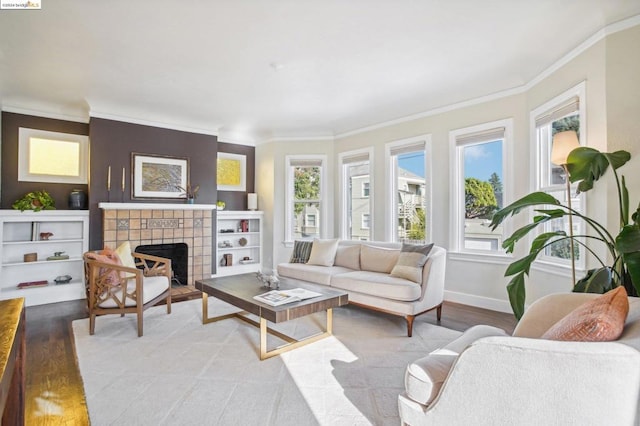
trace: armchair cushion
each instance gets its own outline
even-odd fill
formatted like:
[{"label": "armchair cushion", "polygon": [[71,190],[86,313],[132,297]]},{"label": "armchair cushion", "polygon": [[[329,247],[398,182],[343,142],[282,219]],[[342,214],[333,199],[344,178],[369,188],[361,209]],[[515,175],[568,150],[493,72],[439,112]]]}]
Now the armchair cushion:
[{"label": "armchair cushion", "polygon": [[[136,268],[136,264],[134,258],[131,253],[132,251],[131,246],[129,240],[119,245],[115,250],[115,252],[119,258],[123,266],[131,268]],[[130,278],[135,277],[135,274],[129,274],[125,277]]]},{"label": "armchair cushion", "polygon": [[629,311],[629,302],[625,288],[621,286],[590,301],[584,303],[557,322],[542,335],[542,339],[570,341],[582,341],[587,342],[616,340],[623,332],[625,321]]},{"label": "armchair cushion", "polygon": [[432,352],[428,355],[414,362],[407,367],[405,378],[405,387],[407,396],[413,400],[427,406],[438,394],[453,365],[462,351],[478,339],[491,336],[507,336],[504,330],[494,327],[483,325],[479,325],[470,328],[461,336],[446,346]]},{"label": "armchair cushion", "polygon": [[[169,288],[169,283],[166,276],[150,276],[148,277],[142,277],[143,295],[142,303],[145,304],[161,294]],[[98,305],[101,308],[114,308],[118,307],[115,299],[122,304],[123,292],[120,287],[115,287],[110,291],[113,296],[113,298],[108,298]],[[134,294],[136,290],[136,280],[135,279],[128,279],[127,282],[126,294]],[[136,300],[130,297],[124,296],[124,306],[129,307],[136,306],[137,304]]]},{"label": "armchair cushion", "polygon": [[[107,264],[118,265],[122,264],[117,254],[113,250],[106,248],[102,250],[97,252],[87,252],[85,255],[87,258],[93,260]],[[105,275],[105,279],[106,283],[113,286],[117,286],[120,282],[119,271],[115,270],[116,269],[101,268],[98,275]]]}]

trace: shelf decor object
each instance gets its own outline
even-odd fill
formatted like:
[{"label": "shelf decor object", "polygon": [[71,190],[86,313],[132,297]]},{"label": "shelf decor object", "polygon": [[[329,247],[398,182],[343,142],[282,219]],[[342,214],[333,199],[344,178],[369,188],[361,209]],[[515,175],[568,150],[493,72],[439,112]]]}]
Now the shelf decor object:
[{"label": "shelf decor object", "polygon": [[247,205],[248,210],[253,211],[257,210],[257,204],[258,206],[257,199],[257,194],[255,193],[248,193],[247,196]]}]

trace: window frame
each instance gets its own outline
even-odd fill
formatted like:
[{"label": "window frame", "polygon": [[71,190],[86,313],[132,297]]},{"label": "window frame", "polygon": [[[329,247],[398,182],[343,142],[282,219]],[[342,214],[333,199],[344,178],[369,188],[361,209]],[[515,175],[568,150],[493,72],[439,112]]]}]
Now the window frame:
[{"label": "window frame", "polygon": [[425,229],[426,241],[430,242],[433,241],[432,234],[432,222],[433,218],[432,199],[432,138],[431,134],[426,134],[418,136],[389,142],[385,144],[385,165],[386,187],[386,195],[387,201],[385,211],[385,236],[387,241],[398,242],[397,229],[398,216],[397,201],[396,197],[398,192],[397,159],[397,155],[391,152],[404,148],[424,143],[425,167],[425,193],[422,195],[425,200],[426,207],[425,218]]},{"label": "window frame", "polygon": [[[473,143],[458,143],[458,139],[466,135],[471,135],[498,128],[504,128],[502,148],[502,164],[503,206],[507,205],[512,201],[513,174],[511,157],[513,148],[513,117],[494,121],[457,129],[449,131],[450,155],[450,168],[451,172],[450,183],[450,233],[449,237],[451,258],[455,259],[474,258],[488,258],[503,259],[498,262],[507,261],[514,257],[502,248],[500,243],[498,250],[480,250],[468,249],[464,247],[465,224],[464,211],[465,207],[464,168],[463,148]],[[502,223],[503,230],[502,241],[511,234],[511,223]]]},{"label": "window frame", "polygon": [[[318,201],[320,206],[319,210],[321,216],[320,221],[315,220],[320,228],[319,234],[320,238],[327,238],[328,232],[328,211],[327,188],[327,156],[323,154],[315,155],[285,155],[285,162],[285,228],[284,245],[292,245],[295,239],[293,235],[293,222],[294,218],[293,211],[293,205],[295,201],[294,192],[294,186],[293,167],[297,161],[302,161],[311,162],[315,161],[319,162],[320,172],[320,198]],[[298,238],[301,240],[312,240],[312,238]]]},{"label": "window frame", "polygon": [[372,173],[374,162],[374,151],[373,147],[366,148],[342,152],[338,154],[339,178],[339,197],[338,208],[340,213],[339,238],[346,240],[351,240],[349,233],[350,213],[347,208],[348,202],[348,192],[346,186],[348,179],[346,175],[346,166],[357,163],[357,162],[344,161],[351,158],[362,157],[366,156],[369,163],[369,195],[362,198],[367,198],[369,203],[370,225],[369,239],[374,241],[374,237],[371,231],[374,230],[375,222],[374,205],[375,192],[374,173]]},{"label": "window frame", "polygon": [[[88,184],[89,156],[89,137],[85,135],[58,132],[36,129],[20,127],[18,141],[18,181],[27,182],[61,183],[64,184]],[[36,138],[55,141],[68,142],[77,144],[79,149],[78,156],[78,164],[79,168],[77,176],[66,176],[47,174],[34,174],[29,171],[29,166],[30,140]]]},{"label": "window frame", "polygon": [[[545,181],[542,173],[547,170],[550,159],[546,162],[544,157],[550,157],[550,146],[542,147],[539,142],[536,122],[539,118],[556,110],[567,104],[573,99],[577,97],[579,103],[577,112],[580,120],[580,131],[579,138],[580,146],[587,146],[586,86],[586,82],[583,81],[537,107],[530,112],[530,146],[531,158],[535,158],[535,165],[532,169],[530,181],[531,191],[539,191],[549,193],[555,191],[562,191],[566,193],[566,184],[552,184],[544,185]],[[531,266],[535,269],[542,270],[569,277],[571,276],[571,260],[558,258],[541,252]],[[576,274],[582,274],[586,272],[586,263],[587,251],[578,244],[577,246],[580,251],[580,256],[575,262]],[[582,209],[582,214],[587,214],[587,201],[585,192],[574,198],[579,198]],[[528,236],[529,246],[538,234]],[[571,184],[572,194],[576,193],[577,184]],[[533,221],[534,213],[529,214],[529,220]],[[551,144],[552,140],[546,143]],[[585,231],[583,224],[583,232]]]}]

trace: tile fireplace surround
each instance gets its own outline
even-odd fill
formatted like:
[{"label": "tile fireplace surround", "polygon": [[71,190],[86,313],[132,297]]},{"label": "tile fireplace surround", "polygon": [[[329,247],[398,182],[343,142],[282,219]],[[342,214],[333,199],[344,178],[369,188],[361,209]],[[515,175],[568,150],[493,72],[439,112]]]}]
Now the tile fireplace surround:
[{"label": "tile fireplace surround", "polygon": [[212,212],[216,209],[216,205],[196,204],[119,203],[99,203],[99,208],[103,210],[103,236],[104,246],[115,248],[123,242],[130,241],[132,250],[141,245],[175,243],[186,243],[188,247],[188,284],[193,285],[195,281],[211,277],[212,272],[213,232]]}]

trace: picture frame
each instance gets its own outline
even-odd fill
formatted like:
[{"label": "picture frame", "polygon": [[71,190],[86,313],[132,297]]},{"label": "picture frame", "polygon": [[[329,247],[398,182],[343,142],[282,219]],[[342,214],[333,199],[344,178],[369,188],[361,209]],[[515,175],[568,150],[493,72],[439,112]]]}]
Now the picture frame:
[{"label": "picture frame", "polygon": [[186,199],[185,187],[187,189],[189,173],[189,158],[160,155],[137,153],[131,153],[131,159],[132,181],[131,190],[132,199]]},{"label": "picture frame", "polygon": [[216,171],[217,177],[217,191],[246,191],[246,155],[228,153],[222,152],[218,152],[217,155]]}]

